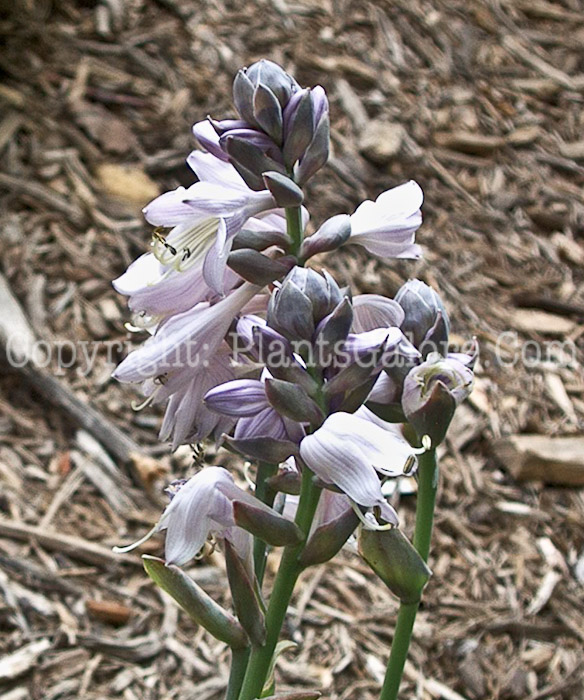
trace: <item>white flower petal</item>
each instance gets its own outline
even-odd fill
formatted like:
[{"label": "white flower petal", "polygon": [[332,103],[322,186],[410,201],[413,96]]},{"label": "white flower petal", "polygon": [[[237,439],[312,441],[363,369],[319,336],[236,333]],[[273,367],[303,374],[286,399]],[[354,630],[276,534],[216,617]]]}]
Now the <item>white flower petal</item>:
[{"label": "white flower petal", "polygon": [[167,564],[183,565],[195,556],[207,539],[211,526],[211,513],[216,514],[220,507],[217,500],[227,500],[217,486],[223,482],[233,482],[232,478],[227,470],[219,467],[207,467],[186,482],[173,498],[160,520],[158,529],[166,529],[165,557]]},{"label": "white flower petal", "polygon": [[154,226],[172,227],[181,223],[187,218],[193,215],[193,211],[192,207],[184,202],[184,198],[187,191],[183,186],[176,189],[165,193],[156,198],[143,209],[143,213],[147,221]]},{"label": "white flower petal", "polygon": [[423,199],[422,189],[413,180],[381,194],[375,202],[364,201],[351,216],[351,234],[349,242],[360,244],[374,254],[386,257],[420,257],[420,248],[414,244],[414,235],[422,220],[420,209]]},{"label": "white flower petal", "polygon": [[[245,191],[249,191],[249,189],[235,168],[228,162],[223,161],[219,159],[213,154],[200,151],[194,151],[187,157],[187,163],[195,173],[200,181],[209,182],[221,185],[227,185],[235,189],[240,189]],[[212,126],[207,122],[205,122],[211,132],[216,135]]]}]

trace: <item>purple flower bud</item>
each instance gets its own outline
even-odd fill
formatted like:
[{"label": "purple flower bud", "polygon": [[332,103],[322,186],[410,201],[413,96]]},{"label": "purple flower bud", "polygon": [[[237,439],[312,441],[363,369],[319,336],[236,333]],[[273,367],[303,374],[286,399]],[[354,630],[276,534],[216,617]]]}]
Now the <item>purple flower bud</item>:
[{"label": "purple flower bud", "polygon": [[267,315],[267,324],[291,340],[312,340],[316,325],[326,316],[331,313],[342,300],[342,292],[332,277],[325,272],[321,275],[308,268],[295,267],[284,280],[280,289],[275,291],[270,300]]},{"label": "purple flower bud", "polygon": [[251,379],[240,379],[224,383],[207,392],[204,398],[206,406],[211,410],[222,414],[236,417],[253,416],[263,409],[269,406],[262,381]]},{"label": "purple flower bud", "polygon": [[295,94],[284,111],[284,142],[283,149],[285,164],[290,167],[299,162],[296,174],[297,181],[302,183],[309,179],[328,160],[329,146],[329,129],[328,100],[324,90],[320,85],[308,90],[302,90]]},{"label": "purple flower bud", "polygon": [[443,358],[437,353],[431,353],[426,361],[411,370],[405,378],[402,397],[402,406],[406,417],[416,431],[420,439],[425,435],[429,436],[434,446],[443,441],[456,407],[468,396],[473,387],[474,377],[472,370],[454,358]]},{"label": "purple flower bud", "polygon": [[318,405],[313,401],[302,387],[287,381],[276,379],[267,379],[265,383],[265,389],[266,395],[270,403],[278,413],[282,416],[298,423],[308,423],[313,427],[319,427],[322,423],[324,419],[324,414]]},{"label": "purple flower bud", "polygon": [[270,191],[279,207],[288,207],[299,206],[302,204],[304,197],[302,190],[288,177],[277,172],[265,172],[263,176],[266,188]]},{"label": "purple flower bud", "polygon": [[315,173],[327,163],[329,157],[330,145],[330,122],[327,108],[321,117],[315,129],[313,139],[300,160],[299,165],[296,171],[296,179],[299,184],[303,184],[309,180]]},{"label": "purple flower bud", "polygon": [[398,292],[395,299],[404,310],[405,318],[401,325],[403,331],[420,351],[425,359],[430,352],[437,352],[444,357],[448,350],[448,340],[450,325],[448,315],[440,297],[433,289],[420,280],[412,279],[405,283]]},{"label": "purple flower bud", "polygon": [[253,284],[264,286],[282,278],[287,274],[294,265],[296,261],[292,256],[281,257],[276,259],[270,258],[255,250],[251,249],[240,249],[230,253],[228,260],[228,266],[241,277],[245,280]]},{"label": "purple flower bud", "polygon": [[269,60],[263,59],[251,65],[248,69],[241,71],[254,88],[260,85],[268,87],[278,100],[282,108],[284,108],[294,93],[300,89],[298,84],[294,78],[290,75],[279,65]]},{"label": "purple flower bud", "polygon": [[253,107],[255,120],[259,125],[272,139],[278,145],[282,144],[283,124],[282,108],[275,95],[271,89],[259,83],[254,92],[254,98]]}]

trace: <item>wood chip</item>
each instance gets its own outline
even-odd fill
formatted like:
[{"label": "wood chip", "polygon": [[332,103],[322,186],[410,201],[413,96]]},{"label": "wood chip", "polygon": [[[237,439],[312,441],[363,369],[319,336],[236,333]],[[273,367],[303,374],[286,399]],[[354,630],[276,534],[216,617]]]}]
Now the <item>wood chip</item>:
[{"label": "wood chip", "polygon": [[399,154],[406,133],[404,127],[398,123],[379,120],[372,120],[364,130],[359,143],[359,150],[365,158],[379,165],[383,165],[388,163]]},{"label": "wood chip", "polygon": [[535,333],[545,335],[562,336],[571,334],[575,328],[575,324],[570,320],[557,315],[535,310],[523,309],[516,309],[510,315],[509,322],[511,326],[519,331],[527,333]]},{"label": "wood chip", "polygon": [[118,626],[126,624],[132,615],[132,610],[127,606],[114,601],[102,600],[86,600],[86,607],[89,614],[96,619],[106,623]]},{"label": "wood chip", "polygon": [[12,653],[5,655],[0,661],[0,682],[4,682],[13,680],[33,669],[36,665],[39,657],[51,647],[51,642],[47,639],[41,639],[24,646]]},{"label": "wood chip", "polygon": [[493,447],[495,453],[501,464],[510,471],[514,478],[523,481],[541,481],[552,484],[568,486],[584,486],[584,437],[550,437],[542,435],[517,435],[495,441]]}]

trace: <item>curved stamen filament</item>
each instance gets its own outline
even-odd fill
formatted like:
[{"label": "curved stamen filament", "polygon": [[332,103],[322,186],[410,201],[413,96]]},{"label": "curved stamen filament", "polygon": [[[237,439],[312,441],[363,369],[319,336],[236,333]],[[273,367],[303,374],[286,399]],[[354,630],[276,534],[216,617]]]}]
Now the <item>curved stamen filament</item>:
[{"label": "curved stamen filament", "polygon": [[199,261],[207,251],[219,228],[220,218],[210,217],[198,222],[178,235],[171,234],[165,239],[158,231],[154,231],[151,245],[153,254],[162,265],[168,266],[180,272],[187,269]]},{"label": "curved stamen filament", "polygon": [[358,518],[364,527],[369,530],[382,531],[389,530],[395,527],[392,523],[388,523],[385,525],[381,525],[375,521],[367,518],[362,512],[359,506],[351,500],[350,501],[351,506]]},{"label": "curved stamen filament", "polygon": [[158,523],[145,535],[137,541],[129,545],[124,546],[120,547],[116,546],[112,547],[112,551],[115,553],[126,553],[131,551],[135,549],[150,539],[158,530]]}]

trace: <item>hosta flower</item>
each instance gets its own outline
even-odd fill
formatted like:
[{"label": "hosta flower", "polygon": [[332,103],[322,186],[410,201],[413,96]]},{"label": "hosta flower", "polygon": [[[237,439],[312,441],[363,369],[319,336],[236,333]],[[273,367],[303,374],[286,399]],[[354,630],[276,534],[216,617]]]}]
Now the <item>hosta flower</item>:
[{"label": "hosta flower", "polygon": [[160,324],[153,335],[139,348],[131,353],[114,371],[113,376],[123,382],[143,382],[143,391],[148,397],[148,403],[157,403],[170,398],[161,432],[162,439],[172,439],[173,448],[186,441],[200,439],[214,432],[219,433],[232,425],[233,421],[225,421],[204,406],[202,399],[206,392],[213,387],[234,378],[229,358],[229,348],[224,343],[224,339],[234,318],[260,289],[252,285],[244,284],[216,304],[203,302],[188,311],[172,316]]},{"label": "hosta flower", "polygon": [[182,444],[194,443],[212,435],[217,439],[225,432],[229,431],[234,423],[233,419],[209,410],[203,402],[203,398],[208,391],[218,385],[234,379],[235,375],[231,360],[231,351],[225,343],[209,360],[207,366],[199,371],[192,372],[192,376],[186,378],[184,372],[178,372],[166,378],[154,388],[152,405],[168,401],[159,435],[160,440],[170,442],[173,450]]},{"label": "hosta flower", "polygon": [[168,490],[171,500],[157,524],[148,535],[132,545],[115,549],[120,552],[128,551],[140,545],[156,533],[166,530],[165,553],[166,563],[181,566],[187,563],[201,550],[208,537],[212,534],[220,538],[228,538],[243,561],[250,561],[252,537],[246,531],[236,526],[232,502],[239,498],[247,498],[247,494],[237,487],[228,471],[220,467],[208,466],[186,481],[173,483]]},{"label": "hosta flower", "polygon": [[246,283],[215,304],[203,301],[188,311],[172,316],[159,325],[154,335],[139,348],[131,353],[115,370],[113,376],[123,382],[137,382],[153,377],[160,377],[169,372],[184,371],[203,368],[220,346],[234,318],[248,301],[260,291],[256,286]]},{"label": "hosta flower", "polygon": [[379,474],[392,477],[400,476],[411,468],[416,452],[404,439],[364,418],[350,414],[339,412],[328,417],[321,428],[304,438],[300,444],[300,456],[307,465],[323,482],[339,489],[358,505],[368,508],[378,507],[382,518],[388,522],[397,524],[396,512],[386,501],[382,494]]},{"label": "hosta flower", "polygon": [[423,192],[416,182],[410,181],[386,191],[379,195],[375,202],[368,200],[362,203],[351,216],[351,234],[347,242],[360,244],[373,254],[381,257],[400,258],[419,258],[422,250],[415,243],[415,233],[422,222],[420,207],[423,201]]},{"label": "hosta flower", "polygon": [[[113,284],[117,291],[130,297],[129,303],[131,310],[162,316],[187,310],[210,295],[212,291],[221,294],[235,284],[237,276],[225,268],[234,237],[244,226],[250,230],[264,227],[255,216],[277,207],[269,191],[252,192],[232,166],[210,154],[194,151],[186,161],[201,180],[188,188],[181,187],[158,197],[145,207],[144,214],[148,222],[156,226],[172,230],[164,237],[155,231],[151,253],[139,257]],[[278,226],[284,232],[285,224],[282,218],[272,217],[269,226]]]}]

